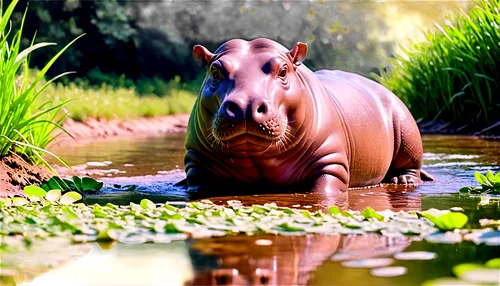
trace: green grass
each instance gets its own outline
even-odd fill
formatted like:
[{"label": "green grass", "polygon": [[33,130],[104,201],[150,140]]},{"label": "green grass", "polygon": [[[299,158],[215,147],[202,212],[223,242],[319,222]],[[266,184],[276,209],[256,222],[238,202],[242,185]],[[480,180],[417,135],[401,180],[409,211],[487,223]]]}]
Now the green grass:
[{"label": "green grass", "polygon": [[378,81],[395,93],[406,103],[417,121],[441,120],[462,125],[471,123],[477,126],[486,126],[497,122],[500,118],[500,71],[498,67],[500,60],[500,0],[475,0],[468,11],[458,10],[451,17],[447,18],[426,34],[425,41],[415,42],[406,47],[401,47],[402,52],[396,55],[396,59],[390,60],[391,66],[389,71],[383,71],[380,76],[373,75]]},{"label": "green grass", "polygon": [[57,54],[39,71],[34,75],[30,75],[29,60],[33,51],[46,46],[55,45],[54,43],[36,43],[32,42],[31,46],[24,50],[20,50],[24,19],[21,21],[21,25],[14,34],[16,28],[11,26],[10,17],[19,0],[15,0],[10,3],[5,12],[1,12],[2,16],[0,22],[0,153],[0,157],[4,156],[11,152],[15,152],[36,163],[44,162],[41,155],[46,152],[43,148],[53,139],[52,135],[57,128],[61,128],[59,124],[63,118],[60,115],[59,109],[61,109],[65,102],[55,104],[45,101],[38,101],[38,106],[33,103],[38,100],[41,93],[51,84],[52,79],[41,85],[45,74],[55,61],[76,39],[66,46]]},{"label": "green grass", "polygon": [[183,89],[171,89],[168,94],[160,97],[153,94],[152,95],[140,96],[135,89],[129,88],[115,88],[107,85],[103,85],[98,89],[80,87],[73,83],[66,85],[60,83],[48,86],[44,93],[40,98],[41,102],[48,100],[52,100],[53,104],[73,100],[63,107],[67,112],[67,116],[77,121],[85,121],[90,118],[119,119],[133,119],[141,117],[152,117],[180,113],[186,113],[190,111],[196,98],[196,94],[189,90]]}]

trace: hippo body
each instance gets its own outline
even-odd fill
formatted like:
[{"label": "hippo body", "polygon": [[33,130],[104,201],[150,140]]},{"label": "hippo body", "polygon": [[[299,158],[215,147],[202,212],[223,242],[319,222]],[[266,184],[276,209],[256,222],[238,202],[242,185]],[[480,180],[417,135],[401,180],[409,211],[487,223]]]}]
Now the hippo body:
[{"label": "hippo body", "polygon": [[207,68],[207,76],[191,114],[187,132],[185,161],[188,187],[190,191],[200,191],[236,183],[265,186],[289,186],[310,184],[313,191],[332,193],[344,193],[350,187],[370,186],[384,182],[407,184],[416,184],[432,178],[421,170],[423,150],[420,135],[415,121],[403,103],[386,88],[377,83],[355,74],[339,71],[320,70],[314,73],[302,64],[307,52],[307,45],[299,43],[290,51],[274,41],[266,39],[257,39],[252,41],[232,40],[224,44],[213,54],[201,46],[195,46],[193,53],[196,59]]}]

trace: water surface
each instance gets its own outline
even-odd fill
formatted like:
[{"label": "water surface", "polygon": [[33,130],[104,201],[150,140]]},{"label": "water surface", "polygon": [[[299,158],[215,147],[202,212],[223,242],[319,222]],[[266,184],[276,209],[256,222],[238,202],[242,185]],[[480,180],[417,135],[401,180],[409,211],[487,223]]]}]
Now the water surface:
[{"label": "water surface", "polygon": [[[500,248],[464,242],[457,244],[433,244],[423,241],[414,241],[406,237],[386,237],[371,234],[362,236],[318,235],[296,236],[231,236],[207,239],[193,239],[165,244],[132,245],[112,243],[96,243],[70,246],[77,254],[69,255],[67,246],[51,243],[52,257],[47,258],[45,242],[40,242],[29,252],[2,257],[12,268],[11,276],[3,275],[1,280],[11,285],[13,280],[20,285],[250,285],[419,285],[425,280],[453,275],[451,268],[459,263],[468,262],[484,263],[489,259],[500,256]],[[471,137],[447,136],[424,136],[424,168],[437,178],[435,182],[408,188],[389,185],[375,188],[350,190],[346,207],[357,211],[369,205],[378,210],[416,210],[432,208],[446,209],[456,206],[462,207],[469,216],[471,227],[476,227],[480,218],[500,219],[500,210],[497,202],[484,206],[478,206],[479,199],[456,195],[459,187],[474,185],[473,171],[500,170],[500,141],[487,141]],[[172,185],[185,176],[181,170],[183,165],[183,134],[175,134],[160,138],[133,138],[53,147],[52,150],[80,169],[101,177],[106,183],[103,194],[86,198],[87,203],[104,203],[109,201],[118,204],[149,198],[157,202],[187,199],[184,190]],[[368,269],[345,268],[336,260],[375,257],[391,257],[395,252],[421,250],[438,253],[437,259],[426,261],[396,261],[393,265],[408,267],[408,274],[399,277],[385,278],[371,276]],[[275,202],[281,206],[304,207],[312,210],[323,209],[336,202],[330,198],[305,192],[280,194],[238,195],[235,190],[235,195],[211,198],[214,202],[223,204],[230,199],[239,199],[245,204]],[[134,184],[138,186],[134,192],[117,192],[113,184]],[[88,162],[105,162],[105,166],[84,166]]]}]

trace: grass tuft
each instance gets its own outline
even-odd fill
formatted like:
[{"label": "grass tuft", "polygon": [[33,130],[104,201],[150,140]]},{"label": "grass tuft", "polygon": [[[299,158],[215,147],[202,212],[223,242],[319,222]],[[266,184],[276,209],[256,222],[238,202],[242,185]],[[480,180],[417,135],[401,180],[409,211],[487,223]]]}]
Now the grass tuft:
[{"label": "grass tuft", "polygon": [[500,120],[500,71],[498,67],[500,60],[500,0],[475,0],[468,11],[460,9],[440,23],[436,23],[434,29],[427,33],[424,41],[412,43],[406,47],[401,47],[402,52],[396,55],[396,59],[390,60],[391,66],[389,70],[381,72],[381,76],[373,75],[377,80],[396,94],[406,103],[417,121],[432,121],[437,119],[462,125],[471,123],[480,126],[487,126]]},{"label": "grass tuft", "polygon": [[40,95],[54,80],[65,74],[43,83],[43,78],[48,70],[58,58],[77,38],[63,48],[39,71],[34,75],[30,75],[29,60],[32,52],[55,43],[36,43],[32,42],[31,46],[24,50],[20,50],[25,14],[18,30],[12,35],[10,17],[19,0],[13,0],[4,12],[0,11],[2,16],[0,22],[0,145],[0,157],[4,156],[11,152],[15,152],[36,163],[44,162],[41,155],[47,151],[43,149],[54,139],[52,135],[56,129],[63,129],[60,124],[64,117],[59,111],[66,102],[61,102],[53,105],[49,102],[44,102],[40,105],[34,104]]}]

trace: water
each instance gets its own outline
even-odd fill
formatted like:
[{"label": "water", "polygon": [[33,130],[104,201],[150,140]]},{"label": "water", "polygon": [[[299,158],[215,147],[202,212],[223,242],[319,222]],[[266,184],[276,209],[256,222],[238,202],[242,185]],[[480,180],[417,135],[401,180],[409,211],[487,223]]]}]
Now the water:
[{"label": "water", "polygon": [[[483,263],[492,258],[500,256],[500,248],[464,242],[459,244],[433,244],[423,241],[411,241],[407,238],[390,238],[377,235],[353,236],[322,236],[318,235],[298,236],[258,236],[234,236],[173,242],[168,244],[131,245],[112,243],[96,243],[69,246],[51,242],[37,242],[32,251],[3,257],[12,269],[11,273],[2,274],[0,281],[8,285],[42,285],[145,285],[304,285],[419,285],[426,280],[439,277],[453,277],[452,267],[463,262]],[[185,191],[172,185],[185,176],[180,169],[183,165],[183,134],[174,134],[161,138],[134,138],[52,147],[53,151],[64,158],[80,172],[87,172],[102,178],[106,183],[103,194],[86,198],[87,203],[99,203],[112,202],[117,204],[149,198],[157,202],[186,199]],[[435,182],[409,188],[389,186],[366,189],[350,190],[346,207],[358,211],[369,205],[378,210],[416,210],[432,208],[446,209],[456,206],[462,207],[469,216],[473,228],[480,218],[500,219],[500,208],[497,202],[482,207],[478,206],[479,198],[470,198],[456,195],[460,187],[474,185],[473,171],[500,170],[500,142],[482,140],[471,137],[447,136],[424,136],[424,168],[436,178]],[[336,259],[345,258],[391,257],[395,252],[422,250],[438,253],[437,259],[426,261],[397,261],[392,265],[407,267],[408,273],[400,277],[384,278],[371,276],[369,270],[343,267]],[[210,199],[218,204],[230,199],[240,199],[244,204],[276,202],[281,206],[305,207],[311,210],[324,209],[336,202],[329,198],[305,193],[271,194],[219,196]],[[137,184],[137,189],[132,192],[116,191],[115,185]],[[98,162],[109,161],[106,166],[82,166],[87,162]]]}]

